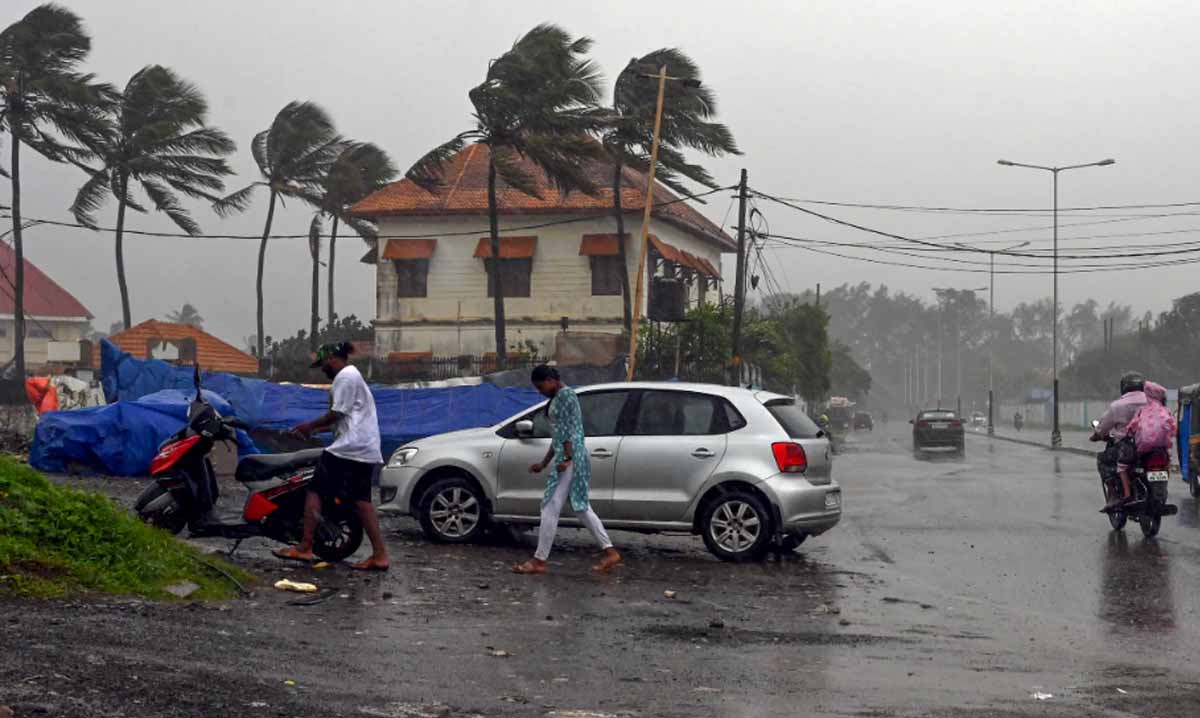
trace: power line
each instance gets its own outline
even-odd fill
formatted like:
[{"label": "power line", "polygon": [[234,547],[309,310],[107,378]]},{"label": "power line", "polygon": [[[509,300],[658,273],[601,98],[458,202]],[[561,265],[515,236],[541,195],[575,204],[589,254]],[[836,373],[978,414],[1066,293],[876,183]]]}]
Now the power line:
[{"label": "power line", "polygon": [[[161,238],[194,239],[245,239],[262,240],[261,234],[203,234],[191,235],[181,232],[170,232],[139,230],[124,228],[123,234]],[[486,226],[478,230],[394,235],[377,235],[377,240],[400,239],[422,239],[486,234],[490,229]],[[500,228],[502,232],[510,232],[583,222],[594,221],[595,215]],[[37,218],[28,218],[41,224],[76,229],[84,229],[101,232],[115,233],[117,228],[102,226],[90,227],[79,223]],[[665,201],[652,203],[652,208],[659,208],[733,189],[737,186],[715,188]],[[267,239],[308,239],[310,235],[306,232],[302,234],[270,234]],[[0,205],[0,210],[10,210],[8,206]],[[11,218],[11,214],[2,214],[0,218]]]},{"label": "power line", "polygon": [[[886,210],[952,213],[1007,214],[1052,213],[1053,208],[989,207],[966,207],[913,205],[838,201],[785,197],[778,198],[796,203],[855,208]],[[1188,207],[1200,207],[1200,201],[1187,202],[1115,205],[1103,205],[1059,208],[1058,212],[1082,212],[1111,210],[1156,209]]]}]

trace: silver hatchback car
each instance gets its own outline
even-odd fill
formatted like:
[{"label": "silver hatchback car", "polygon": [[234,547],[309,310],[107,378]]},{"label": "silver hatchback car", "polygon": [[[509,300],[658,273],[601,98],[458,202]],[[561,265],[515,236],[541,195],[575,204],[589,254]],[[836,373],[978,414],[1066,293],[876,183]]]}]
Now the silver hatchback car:
[{"label": "silver hatchback car", "polygon": [[[779,394],[708,384],[663,383],[619,383],[578,389],[592,469],[590,503],[608,528],[647,532],[684,532],[700,534],[711,552],[721,559],[735,561],[760,558],[775,543],[790,551],[810,536],[823,533],[837,524],[841,516],[841,489],[833,479],[830,441],[791,398]],[[545,401],[497,425],[429,437],[396,449],[381,473],[381,511],[416,516],[428,537],[438,542],[459,543],[473,540],[493,524],[533,524],[538,523],[546,476],[530,474],[528,467],[542,459],[551,442]],[[562,526],[579,526],[573,516],[564,516]]]}]

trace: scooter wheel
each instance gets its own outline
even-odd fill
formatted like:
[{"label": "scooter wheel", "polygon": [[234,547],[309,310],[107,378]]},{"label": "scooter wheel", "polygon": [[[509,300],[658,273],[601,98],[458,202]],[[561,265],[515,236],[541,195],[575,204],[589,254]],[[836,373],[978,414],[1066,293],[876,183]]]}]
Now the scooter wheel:
[{"label": "scooter wheel", "polygon": [[174,534],[179,534],[188,523],[187,510],[178,503],[173,495],[157,483],[153,483],[144,490],[135,503],[135,509],[139,518],[146,523]]},{"label": "scooter wheel", "polygon": [[330,518],[323,519],[318,525],[314,540],[313,551],[320,558],[329,562],[340,562],[352,556],[362,544],[364,530],[357,514],[352,511],[343,511]]}]

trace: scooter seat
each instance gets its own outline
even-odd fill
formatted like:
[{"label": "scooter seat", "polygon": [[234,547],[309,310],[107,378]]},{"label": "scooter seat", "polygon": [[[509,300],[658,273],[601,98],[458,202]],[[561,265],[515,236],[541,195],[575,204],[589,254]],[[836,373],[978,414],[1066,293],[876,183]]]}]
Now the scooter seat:
[{"label": "scooter seat", "polygon": [[242,482],[251,482],[264,481],[277,475],[310,467],[315,466],[324,449],[317,448],[279,454],[261,454],[246,456],[238,462],[235,473],[236,479]]}]

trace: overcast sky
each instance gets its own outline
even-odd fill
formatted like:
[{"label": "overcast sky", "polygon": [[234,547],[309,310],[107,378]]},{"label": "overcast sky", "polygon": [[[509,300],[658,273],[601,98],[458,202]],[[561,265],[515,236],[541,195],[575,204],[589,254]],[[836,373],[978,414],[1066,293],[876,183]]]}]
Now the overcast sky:
[{"label": "overcast sky", "polygon": [[[257,178],[248,143],[290,99],[313,99],[329,109],[343,135],[383,145],[403,171],[424,151],[468,125],[470,108],[465,92],[483,77],[488,62],[537,22],[552,21],[595,40],[594,55],[611,79],[629,58],[666,45],[690,52],[721,101],[720,116],[734,132],[745,156],[706,161],[718,180],[734,184],[740,167],[748,167],[751,187],[778,196],[851,202],[976,207],[1048,207],[1051,177],[1044,173],[997,166],[998,158],[1040,164],[1071,164],[1115,157],[1117,165],[1062,174],[1062,206],[1200,201],[1193,144],[1200,117],[1194,78],[1200,52],[1200,9],[1191,2],[752,2],[459,2],[211,0],[204,2],[82,0],[64,3],[83,17],[94,41],[87,69],[120,86],[145,63],[165,64],[206,91],[211,121],[238,140],[235,187]],[[135,321],[161,316],[186,301],[198,307],[211,331],[238,345],[253,332],[256,241],[129,238],[126,255]],[[26,255],[85,302],[103,329],[120,317],[110,234],[40,227],[26,232]],[[794,290],[866,280],[931,297],[930,286],[982,287],[988,275],[889,267],[774,246],[765,251],[781,286]],[[1079,274],[1062,278],[1064,305],[1090,295],[1160,312],[1173,297],[1196,290],[1195,265],[1182,264],[1131,275]],[[308,254],[303,241],[278,240],[268,247],[267,331],[278,338],[308,324]],[[914,237],[1045,226],[1049,218],[942,215],[812,206],[837,217]],[[83,175],[32,158],[23,165],[25,215],[62,219]],[[363,242],[344,238],[338,256],[339,312],[374,316],[374,268],[359,263]],[[834,226],[760,199],[771,232],[834,242],[895,242]],[[1200,216],[1126,220],[1124,210],[1061,221],[1121,220],[1063,230],[1062,237],[1200,229]],[[1049,293],[1049,277],[1000,277],[996,304],[1002,308]],[[266,196],[247,212],[224,222],[202,207],[196,216],[209,233],[261,232]],[[1176,234],[1067,242],[1064,247],[1186,242],[1195,235]],[[275,233],[303,233],[312,214],[296,203],[276,215]],[[937,241],[1029,240],[1044,248],[1051,234],[1044,230]],[[702,209],[716,221],[733,222],[729,196],[721,194]],[[37,4],[26,0],[7,0],[0,18],[5,26]],[[161,217],[132,215],[130,227],[171,229]],[[110,204],[98,215],[111,226],[116,209]],[[925,265],[927,260],[893,255],[881,258]]]}]

